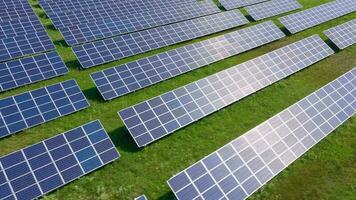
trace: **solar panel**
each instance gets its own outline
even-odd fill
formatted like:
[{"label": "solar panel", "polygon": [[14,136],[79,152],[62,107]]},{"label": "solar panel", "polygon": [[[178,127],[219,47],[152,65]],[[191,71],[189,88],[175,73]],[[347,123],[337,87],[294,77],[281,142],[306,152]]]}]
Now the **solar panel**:
[{"label": "solar panel", "polygon": [[146,196],[144,195],[142,195],[136,198],[134,199],[137,200],[147,200]]},{"label": "solar panel", "polygon": [[301,31],[323,23],[336,18],[350,13],[356,10],[356,5],[354,0],[337,0],[332,2],[328,3],[299,12],[292,14],[279,18],[279,21],[292,33],[296,33]]},{"label": "solar panel", "polygon": [[354,19],[350,21],[335,27],[329,29],[325,31],[324,32],[327,37],[335,44],[339,47],[337,48],[343,49],[356,43],[356,19]]},{"label": "solar panel", "polygon": [[120,1],[112,0],[102,1],[88,0],[86,1],[50,1],[45,2],[43,1],[39,1],[41,6],[46,12],[48,14],[50,14],[70,11],[87,9],[89,8],[94,10],[103,11],[110,7],[119,7],[118,11],[126,14],[131,13],[138,13],[144,11],[152,10],[154,9],[158,9],[163,6],[172,5],[176,5],[184,3],[197,3],[193,1],[172,1],[162,0],[148,1],[144,0],[126,1]]},{"label": "solar panel", "polygon": [[209,2],[193,7],[188,10],[181,7],[183,6],[176,7],[176,9],[172,9],[165,13],[162,13],[153,11],[137,14],[127,15],[116,18],[109,19],[102,21],[94,21],[90,23],[77,25],[68,27],[60,28],[60,30],[65,39],[68,44],[77,44],[123,34],[138,31],[145,29],[186,20],[193,18],[207,15],[219,12],[219,10],[213,2]]},{"label": "solar panel", "polygon": [[55,49],[54,45],[49,37],[45,31],[42,31],[33,33],[30,34],[22,35],[10,38],[1,39],[0,42],[0,62],[31,54],[38,53],[45,51],[51,50]]},{"label": "solar panel", "polygon": [[291,11],[302,8],[302,5],[297,2],[299,1],[293,0],[272,0],[263,3],[249,6],[245,7],[245,8],[250,16],[255,20],[259,20],[274,16]]},{"label": "solar panel", "polygon": [[200,80],[127,108],[118,112],[120,116],[136,143],[140,147],[145,146],[167,135],[231,104],[261,89],[317,62],[333,54],[333,50],[317,35],[310,37],[289,45],[231,68],[212,75]]},{"label": "solar panel", "polygon": [[68,73],[68,70],[64,63],[56,52],[50,52],[48,53],[24,58],[3,63],[0,63],[0,92],[37,82],[48,79]]},{"label": "solar panel", "polygon": [[33,17],[27,17],[4,22],[0,22],[0,39],[19,36],[20,35],[30,34],[35,32],[44,31],[44,29],[42,25],[36,16],[31,16]]},{"label": "solar panel", "polygon": [[246,6],[255,4],[267,1],[269,0],[219,0],[219,1],[225,9],[229,10],[239,8]]},{"label": "solar panel", "polygon": [[13,8],[24,7],[29,5],[29,2],[26,0],[17,0],[13,1],[7,0],[0,0],[0,5],[2,5],[2,8],[0,9],[5,8],[3,9]]},{"label": "solar panel", "polygon": [[[71,26],[81,24],[90,23],[94,21],[100,21],[108,19],[117,19],[125,15],[129,15],[128,19],[131,17],[135,18],[148,15],[151,15],[151,12],[164,16],[168,13],[172,12],[172,10],[184,10],[188,12],[191,9],[196,9],[201,5],[196,2],[193,2],[189,4],[182,4],[180,3],[178,7],[176,2],[174,3],[164,4],[164,2],[154,1],[147,1],[144,5],[140,6],[130,7],[131,2],[124,2],[115,4],[111,4],[101,8],[91,7],[87,9],[75,10],[59,13],[55,13],[50,15],[51,19],[56,27],[59,28],[67,26]],[[210,13],[211,11],[218,12],[217,8],[214,4],[210,3],[207,9]],[[149,10],[148,9],[140,11],[140,7],[147,7],[145,4],[151,5],[153,9]],[[123,9],[125,8],[129,8],[131,9]]]},{"label": "solar panel", "polygon": [[156,55],[119,66],[103,70],[92,74],[91,76],[104,99],[109,100],[149,86],[162,81],[199,68],[252,49],[282,38],[286,35],[272,22],[268,21],[263,23],[216,37],[200,42],[189,45]]},{"label": "solar panel", "polygon": [[0,138],[5,137],[23,130],[32,127],[75,112],[89,107],[89,104],[86,99],[75,80],[70,80],[35,90],[17,95],[8,97],[0,100]]},{"label": "solar panel", "polygon": [[152,50],[200,37],[210,34],[246,24],[249,23],[248,21],[240,11],[228,11],[203,17],[150,29],[125,35],[85,44],[73,47],[73,50],[79,61],[84,68],[87,68],[102,64],[127,57]]},{"label": "solar panel", "polygon": [[31,7],[29,5],[27,6],[21,7],[5,8],[1,8],[0,11],[0,22],[4,22],[9,21],[20,18],[31,17],[35,16],[35,15]]},{"label": "solar panel", "polygon": [[101,123],[97,120],[74,129],[7,155],[0,158],[0,175],[1,179],[0,186],[1,190],[0,199],[35,199],[63,186],[81,177],[118,159],[120,156]]},{"label": "solar panel", "polygon": [[240,200],[245,199],[251,195],[301,156],[355,114],[356,110],[356,67],[353,70],[348,72],[337,79],[271,118],[194,164],[168,180],[168,184],[178,200],[199,199],[223,199]]}]

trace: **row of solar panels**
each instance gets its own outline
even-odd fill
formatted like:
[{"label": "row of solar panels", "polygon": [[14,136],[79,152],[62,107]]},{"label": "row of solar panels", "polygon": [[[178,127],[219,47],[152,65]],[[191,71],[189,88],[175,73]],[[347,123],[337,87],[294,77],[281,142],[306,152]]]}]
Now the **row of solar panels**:
[{"label": "row of solar panels", "polygon": [[[29,4],[26,0],[17,1],[7,1],[1,2],[0,15],[0,92],[58,76],[68,73],[68,69],[67,68],[57,53],[53,51],[55,47],[44,28]],[[5,134],[2,130],[0,134],[1,135]],[[25,58],[19,57],[30,56]],[[20,58],[21,59],[13,60],[16,58]],[[32,124],[36,122],[28,122]]]},{"label": "row of solar panels", "polygon": [[[122,29],[129,30],[124,26],[118,25],[113,22],[110,26],[95,23],[85,24],[74,29],[61,30],[67,43],[71,45],[79,45],[72,48],[83,68],[88,68],[114,61],[170,45],[193,39],[221,31],[247,24],[248,20],[238,10],[234,10],[215,14],[149,29],[131,33],[123,34]],[[281,23],[291,32],[295,33],[338,17],[352,12],[356,10],[354,0],[337,0],[332,2],[280,18]],[[246,9],[252,17],[258,20],[300,8],[302,7],[296,0],[273,0],[264,3],[246,7]]]},{"label": "row of solar panels", "polygon": [[222,199],[237,200],[241,200],[245,199],[251,195],[310,149],[356,113],[356,67],[348,72],[316,91],[234,140],[182,171],[168,180],[168,184],[178,200],[208,199],[217,200]]},{"label": "row of solar panels", "polygon": [[1,62],[25,56],[32,54],[40,53],[45,51],[54,50],[55,47],[40,22],[33,10],[28,1],[11,1],[11,3],[6,1],[7,2],[2,2],[0,10],[0,62]]}]

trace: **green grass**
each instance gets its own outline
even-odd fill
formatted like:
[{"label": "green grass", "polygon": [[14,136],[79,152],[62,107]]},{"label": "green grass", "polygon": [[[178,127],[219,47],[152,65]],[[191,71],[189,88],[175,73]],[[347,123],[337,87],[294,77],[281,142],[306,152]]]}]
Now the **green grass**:
[{"label": "green grass", "polygon": [[[0,156],[25,147],[93,120],[100,119],[122,156],[120,160],[69,184],[54,192],[47,195],[44,199],[63,199],[67,200],[88,199],[117,199],[121,200],[132,199],[144,192],[150,199],[173,199],[173,195],[165,182],[172,176],[213,151],[254,127],[265,120],[354,67],[356,62],[356,45],[339,52],[320,62],[240,101],[150,145],[143,149],[138,149],[116,113],[116,111],[158,95],[248,60],[303,38],[316,34],[322,35],[322,31],[355,18],[356,12],[280,40],[276,42],[236,56],[166,81],[109,102],[103,101],[90,78],[90,73],[195,42],[255,24],[251,24],[221,33],[161,49],[108,64],[103,65],[87,70],[81,70],[79,64],[71,50],[65,43],[60,33],[54,30],[50,20],[45,15],[35,0],[30,0],[56,45],[57,50],[71,71],[68,75],[23,87],[0,94],[0,98],[31,90],[72,78],[76,79],[90,102],[90,108],[25,131],[10,137],[0,140]],[[353,117],[285,170],[253,195],[250,199],[355,199],[356,195],[356,118]],[[306,9],[330,1],[324,0],[298,0]],[[272,18],[275,23],[276,18]]]}]

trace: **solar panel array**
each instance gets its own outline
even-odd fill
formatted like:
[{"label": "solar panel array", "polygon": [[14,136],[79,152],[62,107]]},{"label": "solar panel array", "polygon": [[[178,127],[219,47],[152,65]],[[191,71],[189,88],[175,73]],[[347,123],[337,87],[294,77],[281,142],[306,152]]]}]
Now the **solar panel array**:
[{"label": "solar panel array", "polygon": [[16,8],[20,7],[24,7],[28,5],[28,1],[26,0],[18,0],[14,1],[6,0],[0,0],[0,3],[2,6],[0,9],[5,9],[12,8],[16,7]]},{"label": "solar panel array", "polygon": [[[142,20],[141,17],[152,16],[152,14],[165,16],[172,12],[181,12],[179,11],[189,12],[190,9],[197,11],[198,16],[200,16],[200,10],[205,10],[209,13],[213,13],[219,11],[215,5],[211,2],[203,2],[203,4],[198,4],[199,3],[193,2],[189,4],[179,3],[171,3],[167,4],[161,3],[154,1],[146,1],[145,4],[153,4],[151,10],[143,10],[137,9],[144,6],[138,7],[136,6],[131,9],[127,10],[124,9],[127,4],[130,5],[130,2],[111,4],[101,9],[95,9],[95,7],[91,7],[87,9],[78,10],[74,10],[61,13],[55,13],[50,16],[55,26],[55,27],[59,28],[81,24],[88,23],[95,21],[100,21],[112,19],[114,20],[127,15],[128,17],[124,19],[134,18]],[[204,9],[198,9],[200,5],[204,6]]]},{"label": "solar panel array", "polygon": [[3,63],[0,63],[0,92],[15,88],[32,83],[48,79],[68,73],[68,69],[63,62],[57,52],[49,52],[49,53],[23,58],[18,60],[14,60]]},{"label": "solar panel array", "polygon": [[325,31],[324,32],[327,37],[335,44],[336,44],[338,48],[343,49],[356,43],[356,19],[354,19],[350,21],[335,27],[329,29]]},{"label": "solar panel array", "polygon": [[266,44],[284,37],[283,33],[273,22],[269,21],[260,24],[236,31],[200,42],[189,45],[166,52],[136,61],[94,73],[91,76],[104,99],[109,100],[165,80],[207,65],[226,58]]},{"label": "solar panel array", "polygon": [[189,6],[189,9],[184,7],[180,6],[162,13],[151,11],[137,14],[127,15],[121,16],[117,18],[113,18],[100,21],[94,21],[89,23],[66,27],[60,28],[60,30],[65,39],[68,44],[77,44],[96,40],[123,34],[133,32],[177,22],[187,20],[193,18],[207,15],[219,12],[219,10],[214,3],[209,1],[202,4],[196,4],[196,6]]},{"label": "solar panel array", "polygon": [[178,200],[199,199],[222,199],[241,200],[245,199],[278,174],[348,119],[354,115],[356,111],[356,67],[352,70],[278,114],[241,136],[171,178],[168,183]]},{"label": "solar panel array", "polygon": [[54,45],[51,40],[47,34],[47,32],[43,30],[43,31],[33,33],[24,35],[17,36],[9,38],[1,39],[0,42],[0,62],[20,57],[31,54],[39,53],[45,51],[53,50],[55,49]]},{"label": "solar panel array", "polygon": [[230,10],[243,7],[246,6],[255,4],[267,1],[269,0],[219,0],[219,1],[225,9]]},{"label": "solar panel array", "polygon": [[259,20],[274,16],[291,11],[302,8],[302,7],[301,3],[300,5],[297,0],[272,0],[263,3],[249,6],[245,7],[245,8],[250,16],[255,20]]},{"label": "solar panel array", "polygon": [[98,120],[89,123],[36,144],[12,153],[0,158],[0,199],[35,199],[89,173],[105,165],[118,159],[120,156],[106,132]]},{"label": "solar panel array", "polygon": [[356,5],[355,0],[338,0],[328,3],[292,14],[279,18],[279,21],[292,33],[296,33],[301,31],[323,23],[336,18],[350,13],[356,11]]},{"label": "solar panel array", "polygon": [[14,37],[22,35],[29,34],[40,31],[44,30],[42,25],[36,16],[32,16],[28,17],[22,18],[11,20],[12,21],[1,22],[0,25],[0,37],[1,39],[5,38]]},{"label": "solar panel array", "polygon": [[28,1],[7,1],[2,3],[7,6],[0,8],[0,62],[1,62],[28,55],[38,53],[45,51],[52,50],[55,48],[53,44],[39,20],[32,9]]},{"label": "solar panel array", "polygon": [[146,196],[144,195],[142,195],[136,198],[134,199],[137,200],[147,200]]},{"label": "solar panel array", "polygon": [[102,64],[127,57],[155,49],[200,37],[246,24],[249,22],[240,11],[228,11],[190,20],[158,27],[113,38],[106,39],[73,47],[73,50],[79,61],[84,68],[87,68]]},{"label": "solar panel array", "polygon": [[25,5],[27,6],[19,7],[6,8],[1,8],[0,17],[0,22],[4,22],[19,18],[23,18],[30,17],[36,16],[35,15],[30,5]]},{"label": "solar panel array", "polygon": [[101,11],[105,11],[106,9],[115,8],[120,8],[119,12],[123,14],[134,13],[156,9],[167,6],[180,4],[188,2],[189,3],[196,3],[193,1],[169,1],[169,3],[165,0],[145,1],[147,0],[123,1],[117,1],[113,0],[99,1],[92,0],[82,1],[75,1],[39,1],[41,6],[49,16],[51,16],[56,13],[66,12],[70,11],[79,10],[84,10],[89,8],[93,10]]},{"label": "solar panel array", "polygon": [[261,89],[317,62],[333,54],[333,50],[317,35],[310,37],[289,45],[231,68],[212,75],[187,85],[120,111],[119,115],[123,121],[136,143],[140,147],[145,146],[167,135],[235,102]]},{"label": "solar panel array", "polygon": [[0,99],[0,138],[5,137],[23,130],[52,120],[59,117],[73,113],[88,107],[90,105],[74,79],[49,86],[2,99]]}]

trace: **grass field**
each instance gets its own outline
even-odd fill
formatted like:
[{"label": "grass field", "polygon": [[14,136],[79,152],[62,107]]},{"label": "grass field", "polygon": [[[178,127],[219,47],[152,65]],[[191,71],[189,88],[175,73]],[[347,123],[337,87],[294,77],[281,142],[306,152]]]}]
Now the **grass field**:
[{"label": "grass field", "polygon": [[[171,90],[271,51],[288,44],[314,34],[319,34],[325,39],[322,31],[355,18],[356,13],[347,15],[248,52],[222,61],[166,81],[109,102],[104,102],[90,78],[89,74],[106,68],[134,60],[242,28],[242,27],[206,37],[135,56],[116,62],[100,66],[87,70],[82,70],[71,49],[65,43],[60,33],[56,31],[35,0],[30,0],[54,42],[58,51],[70,69],[70,73],[65,76],[45,81],[0,94],[0,98],[31,90],[68,79],[75,78],[91,104],[90,108],[25,131],[10,137],[0,140],[0,156],[25,147],[93,120],[100,119],[122,156],[120,160],[82,178],[47,195],[44,199],[63,199],[67,200],[98,199],[117,199],[121,200],[132,199],[140,194],[145,193],[149,199],[174,199],[165,181],[198,160],[286,108],[290,105],[356,66],[356,44],[318,63],[242,100],[142,149],[138,149],[121,121],[117,115],[116,111]],[[304,199],[356,199],[356,117],[353,117],[294,163],[252,196],[251,199],[271,199],[275,200]],[[299,0],[304,9],[328,2],[328,0]],[[271,19],[277,23],[277,17]],[[251,26],[255,23],[251,23],[243,27]]]}]

